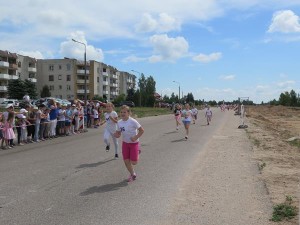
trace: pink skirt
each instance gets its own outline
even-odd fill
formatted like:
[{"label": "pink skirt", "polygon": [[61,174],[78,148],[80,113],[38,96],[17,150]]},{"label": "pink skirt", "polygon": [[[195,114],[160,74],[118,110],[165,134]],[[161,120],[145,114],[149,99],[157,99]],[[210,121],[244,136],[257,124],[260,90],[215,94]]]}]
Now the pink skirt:
[{"label": "pink skirt", "polygon": [[4,132],[3,134],[4,138],[8,140],[13,139],[15,138],[15,134],[12,128],[7,128]]}]

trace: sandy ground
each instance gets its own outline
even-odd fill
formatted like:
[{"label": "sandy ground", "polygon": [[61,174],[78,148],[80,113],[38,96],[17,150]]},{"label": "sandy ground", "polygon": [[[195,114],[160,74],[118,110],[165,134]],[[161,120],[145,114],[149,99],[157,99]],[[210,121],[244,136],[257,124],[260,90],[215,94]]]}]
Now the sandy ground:
[{"label": "sandy ground", "polygon": [[[274,206],[285,201],[286,196],[292,196],[293,200],[293,205],[299,207],[299,198],[300,188],[299,184],[300,180],[300,148],[292,145],[287,140],[290,138],[300,136],[300,108],[293,108],[278,106],[256,106],[247,108],[247,117],[246,121],[250,127],[246,130],[248,135],[253,144],[253,156],[259,163],[259,165],[264,165],[261,170],[262,178],[266,184],[269,194],[271,200]],[[282,222],[276,224],[299,224],[299,211],[297,216],[294,220]]]},{"label": "sandy ground", "polygon": [[[193,167],[192,172],[188,174],[175,201],[170,209],[168,219],[161,224],[168,224],[227,225],[267,225],[271,224],[286,225],[295,225],[299,223],[298,216],[290,221],[274,222],[270,221],[272,214],[272,207],[276,204],[284,202],[286,196],[293,196],[294,205],[299,206],[299,198],[297,194],[299,189],[300,149],[292,146],[285,141],[287,137],[294,136],[299,132],[300,126],[299,111],[293,113],[292,120],[290,111],[284,110],[290,120],[283,119],[281,114],[277,116],[267,108],[263,109],[269,112],[265,118],[261,116],[260,108],[247,108],[248,117],[245,121],[249,129],[236,129],[241,123],[240,116],[234,116],[233,111],[227,112],[227,121],[199,154],[198,160]],[[281,131],[286,134],[289,129],[289,135],[280,135]],[[288,127],[281,127],[284,123]],[[261,168],[262,162],[266,165]]]}]

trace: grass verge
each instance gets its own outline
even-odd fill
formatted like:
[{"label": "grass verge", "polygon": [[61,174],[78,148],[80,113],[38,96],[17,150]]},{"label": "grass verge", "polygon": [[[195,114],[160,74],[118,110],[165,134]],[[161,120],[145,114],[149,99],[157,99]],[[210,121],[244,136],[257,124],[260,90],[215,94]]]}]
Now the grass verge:
[{"label": "grass verge", "polygon": [[294,206],[292,206],[292,197],[290,196],[286,196],[286,201],[283,203],[277,205],[273,207],[273,211],[272,218],[271,220],[275,222],[281,221],[284,219],[290,219],[294,218],[297,214],[297,208]]}]

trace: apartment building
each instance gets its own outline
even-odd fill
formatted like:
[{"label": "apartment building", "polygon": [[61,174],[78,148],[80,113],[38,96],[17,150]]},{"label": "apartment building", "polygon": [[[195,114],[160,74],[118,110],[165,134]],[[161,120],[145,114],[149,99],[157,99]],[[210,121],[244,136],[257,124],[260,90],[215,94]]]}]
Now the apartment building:
[{"label": "apartment building", "polygon": [[[126,72],[120,72],[114,67],[101,62],[98,62],[94,60],[88,61],[87,60],[86,71],[84,61],[66,58],[64,59],[54,59],[38,60],[37,67],[38,74],[37,79],[37,88],[40,92],[44,85],[48,85],[51,93],[51,96],[59,98],[72,100],[73,99],[85,99],[85,81],[86,83],[86,88],[87,100],[92,99],[96,96],[101,97],[108,101],[112,101],[121,93],[127,94],[127,89],[134,86],[135,76]],[[85,78],[85,72],[86,74],[86,81]]]},{"label": "apartment building", "polygon": [[[76,92],[78,87],[75,85],[77,81],[77,60],[65,58],[66,59],[45,59],[37,60],[37,90],[39,94],[45,85],[48,85],[52,97],[55,97],[63,99],[73,99],[77,98]],[[81,72],[83,71],[78,71]]]},{"label": "apartment building", "polygon": [[17,54],[17,67],[18,65],[17,74],[18,78],[19,78],[23,80],[28,80],[34,83],[38,82],[37,81],[37,75],[36,77],[37,72],[37,60],[34,58]]},{"label": "apartment building", "polygon": [[17,64],[17,57],[18,57],[16,53],[12,53],[7,51],[4,51],[0,50],[0,99],[4,99],[8,97],[7,94],[7,88],[9,80],[14,79],[18,79],[17,72],[18,69]]}]

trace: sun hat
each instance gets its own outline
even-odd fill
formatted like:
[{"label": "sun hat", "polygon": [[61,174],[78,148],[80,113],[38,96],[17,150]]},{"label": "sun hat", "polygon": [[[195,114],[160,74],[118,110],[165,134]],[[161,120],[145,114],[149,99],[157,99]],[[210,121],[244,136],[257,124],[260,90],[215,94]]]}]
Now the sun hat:
[{"label": "sun hat", "polygon": [[22,108],[21,110],[20,108],[20,113],[27,113],[28,111],[26,109]]}]

